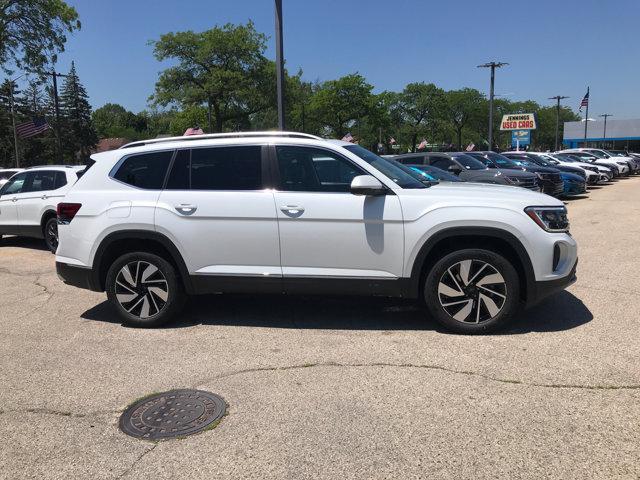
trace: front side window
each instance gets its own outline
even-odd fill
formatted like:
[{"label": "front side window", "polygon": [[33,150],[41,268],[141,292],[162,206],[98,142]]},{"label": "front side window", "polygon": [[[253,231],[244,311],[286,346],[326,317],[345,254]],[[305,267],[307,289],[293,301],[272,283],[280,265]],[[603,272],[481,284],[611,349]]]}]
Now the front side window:
[{"label": "front side window", "polygon": [[158,190],[162,188],[167,170],[170,162],[173,155],[173,151],[163,151],[129,156],[126,158],[112,177],[119,181],[132,186],[143,189]]},{"label": "front side window", "polygon": [[2,189],[2,195],[22,193],[25,184],[27,173],[21,173],[14,176],[12,178]]},{"label": "front side window", "polygon": [[281,181],[280,190],[285,191],[330,192],[349,192],[353,178],[367,173],[351,162],[329,151],[315,148],[291,146],[277,146],[276,151]]},{"label": "front side window", "polygon": [[263,189],[262,172],[261,147],[257,146],[237,146],[232,147],[223,147],[179,150],[176,155],[166,186],[167,190],[185,190],[242,191]]}]

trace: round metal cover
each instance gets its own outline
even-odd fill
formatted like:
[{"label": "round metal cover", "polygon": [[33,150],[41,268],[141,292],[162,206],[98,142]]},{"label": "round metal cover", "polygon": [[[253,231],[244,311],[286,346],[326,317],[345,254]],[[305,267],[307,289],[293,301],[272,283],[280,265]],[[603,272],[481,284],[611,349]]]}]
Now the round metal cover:
[{"label": "round metal cover", "polygon": [[204,430],[210,425],[218,420],[226,413],[226,403],[222,398],[212,393],[198,390],[185,389],[156,394],[139,400],[126,409],[120,418],[119,426],[123,432],[134,437],[152,440],[180,437],[193,434]]}]

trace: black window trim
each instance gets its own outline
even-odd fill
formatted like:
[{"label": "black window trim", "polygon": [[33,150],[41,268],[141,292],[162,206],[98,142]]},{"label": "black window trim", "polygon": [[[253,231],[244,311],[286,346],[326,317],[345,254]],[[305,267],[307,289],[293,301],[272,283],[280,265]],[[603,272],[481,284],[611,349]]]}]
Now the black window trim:
[{"label": "black window trim", "polygon": [[354,166],[365,175],[370,175],[379,180],[386,188],[386,183],[379,178],[349,158],[334,150],[321,146],[307,144],[287,143],[273,143],[269,145],[270,172],[272,180],[273,190],[279,193],[305,193],[338,194],[343,195],[352,193],[348,192],[342,192],[320,191],[313,190],[295,191],[282,189],[282,179],[280,173],[277,157],[277,147],[295,147],[308,148],[318,150],[322,150],[340,158]]}]

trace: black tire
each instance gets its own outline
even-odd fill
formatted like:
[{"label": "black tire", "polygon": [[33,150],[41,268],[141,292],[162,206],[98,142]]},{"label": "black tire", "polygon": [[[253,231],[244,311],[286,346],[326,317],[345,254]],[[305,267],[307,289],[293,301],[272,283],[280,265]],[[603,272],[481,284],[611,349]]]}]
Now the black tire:
[{"label": "black tire", "polygon": [[117,312],[125,325],[146,328],[160,326],[167,323],[182,309],[186,297],[174,267],[166,260],[154,254],[143,252],[133,252],[121,256],[111,265],[106,278],[106,290],[108,299],[112,306]]},{"label": "black tire", "polygon": [[463,249],[446,255],[436,262],[427,274],[424,284],[424,297],[428,311],[434,319],[451,331],[463,334],[480,334],[493,332],[501,328],[512,319],[520,304],[519,275],[509,260],[497,253],[482,249]]},{"label": "black tire", "polygon": [[43,232],[45,243],[47,247],[51,252],[55,254],[58,246],[58,232],[57,217],[51,217],[46,220],[44,225]]}]

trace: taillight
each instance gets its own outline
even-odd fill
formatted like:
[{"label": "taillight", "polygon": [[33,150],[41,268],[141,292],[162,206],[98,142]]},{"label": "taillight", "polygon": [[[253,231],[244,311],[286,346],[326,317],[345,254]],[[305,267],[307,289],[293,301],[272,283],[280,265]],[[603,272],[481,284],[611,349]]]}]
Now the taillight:
[{"label": "taillight", "polygon": [[69,224],[73,219],[83,204],[77,203],[59,203],[57,207],[57,218],[59,224]]}]

